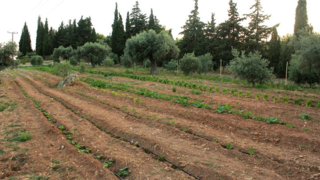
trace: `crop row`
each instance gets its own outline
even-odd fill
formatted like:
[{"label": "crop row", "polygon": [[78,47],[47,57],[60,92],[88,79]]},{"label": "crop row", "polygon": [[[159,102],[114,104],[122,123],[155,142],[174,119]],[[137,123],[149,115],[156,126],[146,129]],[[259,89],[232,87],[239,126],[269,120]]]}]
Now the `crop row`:
[{"label": "crop row", "polygon": [[[110,72],[105,72],[99,71],[90,70],[86,71],[92,74],[100,74],[105,76],[105,77],[109,76],[113,76],[122,77],[133,79],[144,81],[156,82],[166,84],[188,88],[193,90],[197,89],[201,91],[208,91],[212,93],[217,93],[230,94],[233,96],[243,97],[250,98],[252,97],[251,92],[249,91],[244,94],[245,93],[241,90],[235,89],[228,90],[230,89],[222,89],[222,90],[218,87],[214,88],[213,86],[208,87],[207,85],[199,85],[195,83],[193,83],[182,81],[171,80],[167,78],[165,79],[153,76],[142,76],[131,74],[126,73]],[[304,100],[301,98],[294,99],[289,97],[285,97],[279,96],[280,97],[272,96],[271,98],[274,103],[279,102],[280,99],[284,104],[289,103],[290,100],[293,100],[293,104],[297,105],[301,105],[304,104],[308,107],[312,107],[314,106],[318,108],[320,108],[320,101],[316,102],[311,99]],[[266,101],[270,99],[269,95],[265,93],[260,97],[259,93],[254,94],[254,98],[258,100],[262,100]]]},{"label": "crop row", "polygon": [[[212,106],[211,106],[207,104],[203,103],[203,100],[199,99],[198,100],[193,102],[189,102],[190,98],[189,96],[169,95],[164,93],[160,93],[153,91],[151,91],[145,88],[137,88],[140,90],[131,89],[132,87],[121,83],[117,83],[105,82],[100,80],[96,80],[89,78],[81,78],[81,80],[87,83],[88,83],[94,87],[102,88],[103,89],[108,88],[115,89],[143,96],[146,97],[165,100],[166,101],[170,101],[179,104],[183,106],[192,106],[196,108],[200,108],[212,110],[213,112],[220,113],[226,113],[239,115],[246,119],[251,119],[260,121],[265,122],[269,124],[276,124],[285,125],[288,127],[294,127],[293,125],[289,124],[287,124],[276,117],[269,117],[265,118],[261,116],[253,116],[253,115],[252,111],[240,110],[232,110],[233,106],[226,104],[221,104],[217,106],[216,110],[213,110]],[[113,93],[116,94],[116,92]]]}]

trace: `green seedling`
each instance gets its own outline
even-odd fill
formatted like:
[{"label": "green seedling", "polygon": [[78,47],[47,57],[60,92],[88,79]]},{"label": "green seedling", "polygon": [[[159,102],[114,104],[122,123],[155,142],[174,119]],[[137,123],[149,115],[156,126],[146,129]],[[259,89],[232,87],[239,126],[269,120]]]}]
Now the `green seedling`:
[{"label": "green seedling", "polygon": [[302,100],[303,99],[299,98],[295,100],[294,103],[294,104],[298,105],[302,105]]},{"label": "green seedling", "polygon": [[291,128],[295,128],[295,126],[291,124],[286,124],[286,127]]},{"label": "green seedling", "polygon": [[109,159],[109,160],[103,162],[102,164],[104,167],[108,167],[112,165],[114,161],[113,159]]},{"label": "green seedling", "polygon": [[120,171],[116,174],[121,177],[128,176],[129,175],[128,168],[129,167],[125,167],[118,170]]},{"label": "green seedling", "polygon": [[251,97],[251,93],[252,92],[248,91],[245,96],[246,98],[250,98]]},{"label": "green seedling", "polygon": [[263,96],[263,100],[266,101],[268,100],[268,94],[264,94]]},{"label": "green seedling", "polygon": [[226,145],[227,149],[231,150],[232,148],[232,143],[229,143]]},{"label": "green seedling", "polygon": [[255,99],[260,99],[260,97],[259,93],[256,93],[255,95]]},{"label": "green seedling", "polygon": [[304,113],[300,115],[300,119],[309,121],[310,120],[311,120],[310,116],[308,114]]},{"label": "green seedling", "polygon": [[248,151],[250,155],[254,155],[254,153],[255,149],[253,148],[249,148]]},{"label": "green seedling", "polygon": [[241,90],[239,90],[238,95],[238,97],[242,97],[243,91]]},{"label": "green seedling", "polygon": [[311,107],[312,105],[312,101],[313,100],[309,99],[305,102],[306,107]]}]

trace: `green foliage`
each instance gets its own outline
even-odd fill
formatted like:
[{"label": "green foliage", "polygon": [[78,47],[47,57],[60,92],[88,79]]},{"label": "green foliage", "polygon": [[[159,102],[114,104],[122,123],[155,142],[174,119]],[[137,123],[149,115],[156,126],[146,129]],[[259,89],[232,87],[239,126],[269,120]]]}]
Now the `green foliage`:
[{"label": "green foliage", "polygon": [[30,52],[32,52],[31,43],[30,35],[27,24],[26,25],[26,21],[22,30],[20,39],[19,44],[19,52],[20,52],[24,55],[25,55]]},{"label": "green foliage", "polygon": [[227,149],[231,150],[232,148],[232,143],[228,143],[226,146]]},{"label": "green foliage", "polygon": [[171,62],[170,60],[166,66],[166,69],[169,71],[173,71],[177,70],[178,65],[177,60],[172,59]]},{"label": "green foliage", "polygon": [[126,55],[121,56],[120,60],[121,58],[121,65],[128,68],[133,67],[133,62],[131,58],[129,57],[131,56],[129,56],[125,54]]},{"label": "green foliage", "polygon": [[208,53],[204,55],[202,55],[198,57],[201,64],[200,65],[199,70],[199,74],[203,73],[207,74],[207,72],[211,71],[213,68],[213,64],[212,60],[213,56],[209,53]]},{"label": "green foliage", "polygon": [[292,58],[290,62],[289,73],[289,79],[293,81],[298,84],[303,84],[307,83],[311,86],[316,83],[320,83],[320,61],[318,60],[320,57],[320,53],[318,53],[320,50],[320,35],[318,34],[311,34],[309,35],[300,36],[298,37],[300,38],[294,37],[291,43],[295,44],[296,50],[294,54],[293,53]]},{"label": "green foliage", "polygon": [[262,59],[262,57],[259,52],[251,53],[250,52],[248,56],[246,56],[244,50],[241,54],[235,49],[233,49],[232,52],[234,58],[230,63],[230,69],[233,75],[236,77],[247,80],[247,82],[252,84],[253,86],[257,83],[261,84],[267,81],[270,81],[273,77],[272,71],[274,70],[268,68],[269,62],[268,60],[264,59]]},{"label": "green foliage", "polygon": [[114,20],[112,26],[111,44],[112,52],[116,54],[119,58],[123,53],[123,51],[125,47],[125,43],[126,41],[124,29],[122,17],[120,13],[118,11],[118,5],[116,2],[116,6],[114,14]]},{"label": "green foliage", "polygon": [[233,113],[232,106],[227,104],[219,104],[217,108],[216,112],[220,114],[223,113]]},{"label": "green foliage", "polygon": [[14,42],[10,41],[5,44],[0,43],[0,70],[1,70],[13,65],[14,63],[13,57],[18,54],[17,49],[17,44]]},{"label": "green foliage", "polygon": [[308,101],[307,99],[305,103],[306,107],[311,107],[313,102],[311,99],[308,99]]},{"label": "green foliage", "polygon": [[305,0],[299,0],[296,9],[296,13],[294,29],[294,34],[296,35],[298,34],[300,30],[304,30],[304,29],[309,27],[308,23],[307,6],[307,1]]},{"label": "green foliage", "polygon": [[59,58],[62,58],[64,60],[68,59],[74,55],[74,52],[72,47],[71,46],[64,48],[66,47],[60,46],[59,48],[55,48],[53,52],[53,57],[55,62],[59,62],[60,61]]},{"label": "green foliage", "polygon": [[295,100],[294,103],[294,104],[298,105],[302,105],[302,100],[303,99],[299,98]]},{"label": "green foliage", "polygon": [[245,96],[246,98],[250,98],[251,97],[251,93],[252,92],[248,91]]},{"label": "green foliage", "polygon": [[32,135],[29,133],[25,132],[21,132],[17,134],[19,135],[18,136],[13,138],[13,141],[25,142],[31,139],[32,139]]},{"label": "green foliage", "polygon": [[127,40],[126,45],[124,52],[124,57],[126,61],[130,60],[133,62],[137,62],[145,60],[147,58],[149,58],[151,62],[151,74],[157,74],[157,61],[163,61],[169,59],[175,58],[179,55],[179,50],[177,46],[176,47],[175,42],[165,31],[161,31],[158,35],[154,30],[148,30],[150,31],[145,31]]},{"label": "green foliage", "polygon": [[114,53],[110,53],[108,57],[112,59],[113,60],[115,64],[120,63],[119,57],[121,56],[118,56],[118,55]]},{"label": "green foliage", "polygon": [[310,120],[311,120],[310,116],[308,114],[304,113],[299,116],[300,118],[300,119],[309,121]]},{"label": "green foliage", "polygon": [[242,89],[241,91],[240,89],[238,92],[238,97],[242,97],[243,93]]},{"label": "green foliage", "polygon": [[275,104],[278,100],[278,98],[277,97],[273,97],[273,101]]},{"label": "green foliage", "polygon": [[78,64],[78,60],[73,56],[69,59],[71,65],[76,66]]},{"label": "green foliage", "polygon": [[113,159],[109,159],[109,160],[103,162],[102,164],[104,167],[108,167],[112,165],[114,161]]},{"label": "green foliage", "polygon": [[320,108],[320,100],[318,103],[317,101],[316,107],[319,108]]},{"label": "green foliage", "polygon": [[68,76],[71,72],[72,65],[71,67],[70,63],[66,62],[64,63],[54,63],[53,68],[57,75],[63,77],[63,78]]},{"label": "green foliage", "polygon": [[254,153],[255,149],[253,148],[249,148],[248,151],[250,155],[254,155]]},{"label": "green foliage", "polygon": [[94,43],[89,42],[82,45],[84,46],[78,47],[77,54],[77,56],[82,57],[84,57],[87,61],[91,63],[92,67],[95,67],[96,64],[101,65],[103,60],[105,59],[110,52],[111,50],[109,46],[100,44],[101,43]]},{"label": "green foliage", "polygon": [[124,177],[129,175],[128,168],[129,167],[125,167],[118,170],[120,171],[116,174],[119,175],[117,176]]},{"label": "green foliage", "polygon": [[144,67],[146,68],[150,68],[151,66],[151,61],[148,59],[146,59],[143,63]]},{"label": "green foliage", "polygon": [[291,124],[286,124],[286,127],[291,128],[295,128],[295,126]]},{"label": "green foliage", "polygon": [[266,101],[268,100],[268,94],[264,94],[263,96],[263,100]]},{"label": "green foliage", "polygon": [[80,67],[79,71],[80,73],[84,73],[85,71],[85,66],[86,66],[84,62],[80,62]]},{"label": "green foliage", "polygon": [[42,65],[44,60],[43,60],[42,56],[36,55],[37,56],[32,56],[31,59],[31,61],[30,61],[33,67],[34,66],[41,66]]},{"label": "green foliage", "polygon": [[190,54],[185,54],[181,60],[180,61],[180,68],[185,75],[187,75],[197,72],[201,64],[199,60],[199,58],[195,57],[194,53],[188,53]]},{"label": "green foliage", "polygon": [[175,92],[176,92],[176,87],[172,87],[172,91]]},{"label": "green foliage", "polygon": [[108,67],[113,67],[114,66],[114,62],[111,58],[107,57],[103,62],[103,66]]},{"label": "green foliage", "polygon": [[3,112],[7,107],[5,104],[0,104],[0,112]]}]

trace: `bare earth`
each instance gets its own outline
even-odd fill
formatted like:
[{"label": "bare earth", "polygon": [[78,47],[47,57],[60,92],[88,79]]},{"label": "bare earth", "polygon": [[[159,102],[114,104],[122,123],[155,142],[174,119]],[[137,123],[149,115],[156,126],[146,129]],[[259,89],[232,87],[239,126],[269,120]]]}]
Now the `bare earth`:
[{"label": "bare earth", "polygon": [[[0,104],[6,104],[7,108],[0,113],[0,179],[38,179],[42,178],[59,179],[155,179],[161,180],[168,179],[261,179],[265,180],[284,179],[320,179],[320,110],[315,107],[298,106],[293,104],[273,103],[271,98],[267,101],[214,93],[190,94],[190,89],[178,87],[176,93],[172,92],[172,86],[168,85],[117,77],[107,78],[91,76],[91,78],[106,81],[127,83],[159,92],[170,94],[188,95],[191,99],[198,98],[215,108],[219,103],[227,103],[239,109],[252,111],[257,115],[266,117],[275,116],[287,123],[293,124],[296,128],[291,128],[281,125],[276,125],[244,118],[238,115],[224,113],[218,114],[212,110],[181,106],[172,102],[140,96],[121,91],[92,88],[89,84],[79,81],[73,87],[57,88],[53,87],[60,81],[59,77],[43,72],[18,69],[17,71],[8,71],[4,73],[3,82],[0,86]],[[33,137],[25,143],[13,140],[14,136],[22,132],[29,132]],[[313,121],[306,121],[299,118],[301,113],[307,113]],[[120,173],[125,166],[129,176]],[[227,143],[232,143],[232,150],[226,147]],[[249,154],[249,148],[254,149],[254,154]],[[113,162],[107,167],[104,162]],[[320,94],[315,94],[317,99]],[[80,75],[85,77],[90,75]]]}]

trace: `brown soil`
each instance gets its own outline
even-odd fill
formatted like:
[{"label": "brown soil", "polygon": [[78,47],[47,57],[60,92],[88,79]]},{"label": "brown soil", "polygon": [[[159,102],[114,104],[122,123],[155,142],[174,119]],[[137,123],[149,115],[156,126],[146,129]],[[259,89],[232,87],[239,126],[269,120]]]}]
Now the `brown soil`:
[{"label": "brown soil", "polygon": [[[23,152],[22,148],[15,152],[5,145],[12,143],[5,140],[1,141],[5,152],[1,155],[0,166],[8,169],[0,177],[5,178],[16,176],[29,177],[35,175],[40,175],[56,179],[114,179],[118,178],[111,172],[119,172],[119,168],[128,167],[130,174],[126,179],[267,179],[317,179],[320,172],[320,124],[316,121],[302,121],[298,116],[302,113],[306,113],[316,119],[320,117],[319,110],[313,107],[305,107],[289,104],[274,103],[213,93],[204,93],[200,95],[189,94],[189,89],[177,87],[177,91],[184,91],[191,99],[196,98],[201,99],[208,103],[213,102],[213,109],[220,103],[227,103],[233,105],[237,109],[243,109],[253,111],[255,115],[280,117],[284,122],[293,124],[297,128],[291,129],[281,125],[274,125],[252,120],[245,119],[239,115],[227,114],[219,114],[211,110],[186,107],[167,101],[148,98],[125,92],[117,91],[119,95],[115,95],[114,90],[102,90],[91,87],[87,84],[79,81],[75,86],[59,89],[52,87],[61,79],[45,72],[18,70],[15,80],[9,73],[4,80],[5,87],[1,85],[0,94],[6,94],[0,100],[17,102],[17,108],[10,112],[8,107],[2,114],[1,119],[5,119],[1,124],[1,137],[16,127],[9,127],[13,123],[18,123],[25,130],[33,135],[32,139],[26,142],[13,142],[19,147],[26,147],[30,150]],[[170,85],[158,84],[124,78],[112,77],[103,81],[129,82],[136,87],[142,87],[159,92],[174,94]],[[95,155],[103,155],[104,159],[100,160],[88,154],[78,153],[78,149],[66,141],[66,136],[55,126],[62,125],[69,131],[74,130],[73,140],[89,149]],[[53,117],[56,123],[52,125],[41,112],[35,108],[33,102],[26,98],[19,90],[20,86],[27,94],[39,102],[39,106]],[[102,162],[109,159],[114,159],[114,163],[108,168],[102,166]],[[60,168],[53,170],[51,165],[59,159]],[[22,169],[15,172],[16,168],[8,168],[11,162]],[[232,149],[226,149],[226,143],[232,143]],[[255,149],[253,155],[248,154],[250,147]],[[313,132],[301,131],[307,128]],[[17,158],[17,162],[12,161]]]}]

